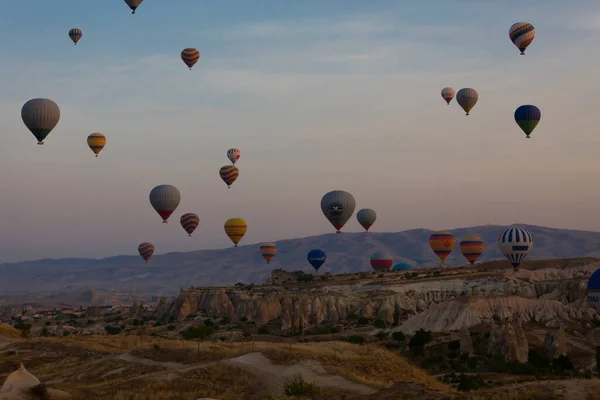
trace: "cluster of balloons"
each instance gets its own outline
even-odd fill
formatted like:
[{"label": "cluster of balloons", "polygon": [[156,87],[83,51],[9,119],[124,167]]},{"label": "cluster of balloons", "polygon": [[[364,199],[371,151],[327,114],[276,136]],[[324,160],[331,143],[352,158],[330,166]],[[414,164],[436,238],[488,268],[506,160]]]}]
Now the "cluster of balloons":
[{"label": "cluster of balloons", "polygon": [[[467,116],[478,101],[478,93],[475,89],[469,88],[460,89],[457,93],[453,87],[446,87],[441,90],[441,95],[448,105],[456,97],[457,102],[465,112]],[[516,122],[526,135],[529,139],[531,134],[541,119],[541,111],[534,105],[522,105],[515,110],[514,117]],[[517,22],[510,27],[509,32],[509,36],[514,45],[520,50],[522,56],[526,49],[531,43],[535,36],[535,29],[532,24],[525,22]]]}]

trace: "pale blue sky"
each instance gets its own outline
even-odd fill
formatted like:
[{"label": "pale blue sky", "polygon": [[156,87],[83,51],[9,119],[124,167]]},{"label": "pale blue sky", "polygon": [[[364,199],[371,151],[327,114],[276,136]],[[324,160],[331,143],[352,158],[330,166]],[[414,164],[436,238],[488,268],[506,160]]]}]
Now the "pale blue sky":
[{"label": "pale blue sky", "polygon": [[[365,1],[361,0],[255,1],[146,0],[133,16],[122,0],[83,1],[37,0],[24,5],[4,0],[0,23],[0,115],[3,134],[0,149],[0,261],[73,256],[99,257],[135,253],[141,241],[154,242],[157,253],[231,246],[222,228],[227,217],[244,217],[250,228],[240,245],[334,231],[318,207],[323,194],[334,188],[354,193],[358,208],[371,207],[379,214],[373,231],[397,231],[414,228],[452,228],[490,222],[504,224],[519,222],[569,228],[599,230],[600,174],[597,97],[600,74],[600,4],[596,1]],[[19,117],[22,105],[33,97],[49,97],[61,107],[61,121],[41,147]],[[149,205],[148,192],[158,183],[178,186],[183,201],[166,225]],[[468,118],[455,102],[447,107],[439,94],[444,86],[476,88],[481,98]],[[540,123],[528,141],[513,120],[513,111],[522,104],[535,104],[543,111]],[[519,20],[533,23],[538,35],[523,57],[508,39],[508,27]],[[218,175],[229,147],[241,149],[240,176],[229,191]],[[107,135],[107,146],[97,159],[86,146],[86,135],[98,131]],[[184,212],[197,212],[202,223],[190,239],[178,223]],[[179,58],[184,47],[196,47],[202,56],[191,73]],[[75,26],[83,30],[83,39],[74,47],[66,33]],[[361,229],[353,217],[344,230],[357,231]]]}]

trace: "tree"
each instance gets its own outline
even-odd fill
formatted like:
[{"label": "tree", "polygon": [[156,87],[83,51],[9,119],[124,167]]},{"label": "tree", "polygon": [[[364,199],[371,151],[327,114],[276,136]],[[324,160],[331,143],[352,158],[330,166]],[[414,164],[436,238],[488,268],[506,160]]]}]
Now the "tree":
[{"label": "tree", "polygon": [[188,340],[196,340],[198,344],[198,348],[197,349],[200,353],[200,342],[205,339],[216,331],[212,326],[208,326],[204,324],[197,327],[190,327],[186,330],[181,333],[183,339]]},{"label": "tree", "polygon": [[407,339],[406,338],[403,332],[399,331],[392,333],[392,339],[397,342],[403,342]]}]

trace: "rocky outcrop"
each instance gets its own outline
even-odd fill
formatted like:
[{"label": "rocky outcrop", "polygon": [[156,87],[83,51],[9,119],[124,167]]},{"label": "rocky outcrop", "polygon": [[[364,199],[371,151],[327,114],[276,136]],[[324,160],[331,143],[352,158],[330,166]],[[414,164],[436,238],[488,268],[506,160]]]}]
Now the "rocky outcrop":
[{"label": "rocky outcrop", "polygon": [[85,314],[86,318],[90,319],[102,317],[105,310],[98,306],[90,306],[86,308]]},{"label": "rocky outcrop", "polygon": [[70,400],[71,396],[66,392],[48,388],[43,384],[37,378],[27,371],[23,364],[20,364],[20,368],[8,375],[0,390],[0,400],[33,400],[37,399],[62,400]]},{"label": "rocky outcrop", "polygon": [[469,331],[466,327],[463,327],[460,332],[459,342],[460,346],[460,353],[470,355],[474,353],[474,350],[473,343],[471,335]]},{"label": "rocky outcrop", "polygon": [[508,321],[498,329],[493,329],[491,332],[488,344],[488,353],[494,355],[499,355],[506,361],[517,361],[525,364],[528,360],[529,346],[528,341],[520,321]]},{"label": "rocky outcrop", "polygon": [[567,355],[567,351],[566,340],[564,329],[562,324],[559,329],[555,331],[547,331],[544,342],[544,352],[548,360],[553,360],[562,355]]}]

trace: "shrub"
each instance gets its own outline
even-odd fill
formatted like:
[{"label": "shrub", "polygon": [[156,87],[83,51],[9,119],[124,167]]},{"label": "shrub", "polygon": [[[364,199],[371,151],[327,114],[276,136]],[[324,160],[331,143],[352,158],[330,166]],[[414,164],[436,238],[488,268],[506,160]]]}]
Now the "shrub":
[{"label": "shrub", "polygon": [[392,333],[392,339],[397,342],[403,342],[407,339],[406,338],[403,332],[399,331]]},{"label": "shrub", "polygon": [[258,334],[265,335],[270,334],[270,330],[268,326],[266,325],[262,325],[258,330]]},{"label": "shrub", "polygon": [[481,376],[477,375],[468,375],[462,374],[458,376],[458,390],[465,391],[469,391],[476,390],[480,388],[485,386],[485,382]]},{"label": "shrub", "polygon": [[361,336],[357,335],[353,335],[348,337],[348,342],[355,344],[363,344],[364,342],[364,338]]},{"label": "shrub", "polygon": [[309,398],[320,394],[320,389],[316,384],[305,381],[301,374],[297,373],[294,377],[286,379],[284,383],[284,396],[310,397]]},{"label": "shrub", "polygon": [[432,340],[432,335],[430,331],[426,331],[423,329],[419,329],[415,334],[410,340],[409,343],[409,347],[423,347]]},{"label": "shrub", "polygon": [[385,329],[386,327],[386,326],[385,322],[381,319],[378,319],[374,321],[373,325],[377,328],[381,329]]}]

